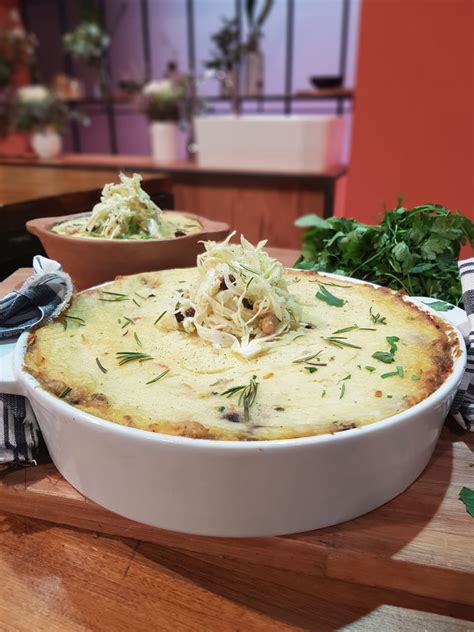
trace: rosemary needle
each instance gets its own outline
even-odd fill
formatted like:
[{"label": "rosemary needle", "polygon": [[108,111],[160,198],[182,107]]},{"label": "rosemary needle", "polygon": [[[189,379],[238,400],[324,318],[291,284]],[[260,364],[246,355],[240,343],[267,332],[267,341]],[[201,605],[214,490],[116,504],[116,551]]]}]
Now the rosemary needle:
[{"label": "rosemary needle", "polygon": [[147,360],[151,360],[153,358],[149,354],[138,352],[117,352],[116,355],[119,362],[119,366],[134,361],[138,361],[142,362]]},{"label": "rosemary needle", "polygon": [[166,313],[166,310],[162,312],[157,318],[153,324],[156,325],[163,317]]},{"label": "rosemary needle", "polygon": [[166,369],[156,377],[153,379],[145,383],[148,384],[146,385],[151,384],[159,380],[164,377],[168,372],[169,374],[170,369]]},{"label": "rosemary needle", "polygon": [[96,362],[99,368],[104,374],[108,372],[108,371],[101,363],[99,359],[100,358],[95,358]]}]

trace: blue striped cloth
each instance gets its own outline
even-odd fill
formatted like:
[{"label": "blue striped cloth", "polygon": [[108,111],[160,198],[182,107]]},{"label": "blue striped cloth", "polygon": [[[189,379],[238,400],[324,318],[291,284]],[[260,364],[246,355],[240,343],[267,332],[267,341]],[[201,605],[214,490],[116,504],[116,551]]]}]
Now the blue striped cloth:
[{"label": "blue striped cloth", "polygon": [[456,395],[450,412],[462,428],[474,432],[474,258],[470,258],[459,262],[459,268],[463,293],[463,298],[464,308],[468,316],[470,328],[469,339],[467,346],[467,363],[466,370]]},{"label": "blue striped cloth", "polygon": [[[68,307],[73,293],[73,286],[71,280],[58,263],[41,256],[35,256],[33,262],[34,273],[19,290],[11,293],[0,300],[0,339],[12,338],[32,327],[46,322]],[[15,464],[21,465],[34,462],[34,456],[39,443],[39,430],[35,416],[28,400],[21,396],[0,394],[0,466]]]}]

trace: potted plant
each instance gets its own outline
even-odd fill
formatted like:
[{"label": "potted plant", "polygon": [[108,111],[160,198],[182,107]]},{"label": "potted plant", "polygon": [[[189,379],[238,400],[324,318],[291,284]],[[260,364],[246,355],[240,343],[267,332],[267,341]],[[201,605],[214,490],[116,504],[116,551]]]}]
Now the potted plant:
[{"label": "potted plant", "polygon": [[274,0],[263,0],[261,9],[257,16],[256,11],[258,0],[246,0],[245,7],[248,29],[246,41],[243,47],[243,61],[245,93],[248,96],[260,96],[263,94],[264,82],[264,58],[261,48],[262,28],[273,6]]},{"label": "potted plant", "polygon": [[221,96],[228,97],[233,97],[238,90],[238,66],[241,55],[241,47],[239,41],[239,29],[237,19],[222,18],[222,25],[220,29],[210,37],[214,44],[214,48],[211,52],[211,58],[205,62],[206,68],[214,71],[217,79],[219,80],[221,89]]},{"label": "potted plant", "polygon": [[25,133],[31,133],[31,145],[38,157],[44,159],[49,159],[57,156],[62,150],[62,134],[67,121],[73,118],[85,121],[78,113],[70,110],[64,102],[59,99],[47,87],[40,85],[32,85],[19,87],[11,103],[11,117],[10,126],[15,131]]},{"label": "potted plant", "polygon": [[177,143],[178,125],[183,109],[185,97],[185,91],[184,86],[168,79],[150,81],[143,88],[139,104],[141,111],[145,113],[150,123],[150,136],[152,155],[155,160],[162,161],[175,161],[177,157]]},{"label": "potted plant", "polygon": [[36,37],[32,34],[26,32],[21,22],[19,12],[15,9],[11,9],[8,13],[3,27],[0,31],[0,90],[14,84],[17,73],[21,68],[25,68],[32,65],[34,61],[37,43]]},{"label": "potted plant", "polygon": [[75,60],[82,61],[93,69],[97,76],[101,96],[106,97],[109,93],[109,83],[107,75],[107,69],[105,61],[107,51],[110,45],[110,37],[101,27],[98,22],[92,19],[88,19],[82,21],[75,29],[63,35],[63,43],[65,51],[71,55]]}]

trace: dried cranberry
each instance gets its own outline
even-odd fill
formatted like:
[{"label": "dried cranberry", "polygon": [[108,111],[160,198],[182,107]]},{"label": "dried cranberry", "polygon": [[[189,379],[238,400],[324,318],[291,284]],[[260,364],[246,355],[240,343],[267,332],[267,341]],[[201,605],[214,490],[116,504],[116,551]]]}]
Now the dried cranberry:
[{"label": "dried cranberry", "polygon": [[239,423],[241,420],[239,413],[233,412],[231,412],[224,415],[223,414],[224,419],[234,423]]},{"label": "dried cranberry", "polygon": [[175,317],[178,323],[182,322],[184,319],[184,315],[179,311],[175,313]]},{"label": "dried cranberry", "polygon": [[253,304],[246,298],[245,297],[242,301],[243,306],[248,309],[251,310],[253,309]]},{"label": "dried cranberry", "polygon": [[184,231],[178,230],[175,233],[175,237],[179,237],[184,236],[187,234]]},{"label": "dried cranberry", "polygon": [[185,316],[189,317],[193,317],[195,314],[195,310],[192,306],[185,311]]},{"label": "dried cranberry", "polygon": [[[220,284],[220,290],[222,291],[228,289],[228,287],[226,284],[225,279],[223,279]],[[236,280],[234,275],[230,274],[229,277],[228,277],[231,284],[235,284]]]}]

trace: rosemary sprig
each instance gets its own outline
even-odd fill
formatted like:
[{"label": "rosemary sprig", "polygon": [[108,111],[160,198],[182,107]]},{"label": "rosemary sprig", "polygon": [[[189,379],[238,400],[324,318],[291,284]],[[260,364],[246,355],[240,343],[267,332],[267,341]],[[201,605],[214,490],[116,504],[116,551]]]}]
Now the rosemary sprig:
[{"label": "rosemary sprig", "polygon": [[119,362],[119,366],[134,361],[138,361],[142,362],[144,361],[151,360],[153,357],[148,354],[140,352],[117,352],[116,355]]},{"label": "rosemary sprig", "polygon": [[333,345],[339,348],[348,347],[359,349],[363,348],[362,347],[355,345],[351,343],[347,342],[345,337],[337,336],[330,336],[326,337],[322,337],[322,339],[327,341],[328,343]]},{"label": "rosemary sprig", "polygon": [[63,317],[64,319],[63,324],[64,330],[66,330],[68,325],[68,320],[70,320],[77,324],[79,326],[85,326],[86,322],[83,318],[73,316],[64,314]]},{"label": "rosemary sprig", "polygon": [[376,329],[375,328],[371,328],[359,327],[359,326],[355,324],[355,325],[348,327],[332,332],[333,335],[336,334],[346,333],[350,331],[356,330],[363,331],[376,331]]},{"label": "rosemary sprig", "polygon": [[169,374],[170,369],[166,369],[156,377],[153,379],[145,383],[148,384],[146,385],[151,384],[159,380],[164,377],[168,372]]},{"label": "rosemary sprig", "polygon": [[127,327],[129,325],[135,325],[135,322],[131,319],[125,316],[123,317],[126,322],[122,325],[121,329],[123,329]]},{"label": "rosemary sprig", "polygon": [[111,297],[109,298],[101,298],[100,296],[99,300],[106,302],[117,302],[130,300],[127,294],[124,294],[120,293],[101,290],[101,294],[106,295],[106,297]]},{"label": "rosemary sprig", "polygon": [[371,319],[374,324],[378,324],[385,325],[387,324],[386,318],[381,316],[380,313],[374,314],[372,311],[372,307],[370,307],[369,310],[369,314]]},{"label": "rosemary sprig", "polygon": [[136,332],[134,332],[134,337],[136,341],[139,346],[143,346]]},{"label": "rosemary sprig", "polygon": [[153,324],[156,325],[163,317],[167,312],[166,310],[162,312],[157,318]]},{"label": "rosemary sprig", "polygon": [[141,305],[138,301],[137,302],[135,298],[132,298],[132,301],[139,307],[141,307]]},{"label": "rosemary sprig", "polygon": [[139,298],[143,300],[147,300],[148,297],[146,297],[142,295],[137,291],[136,291],[133,293],[139,297]]},{"label": "rosemary sprig", "polygon": [[243,403],[244,411],[244,417],[246,421],[250,421],[250,408],[254,403],[257,395],[258,385],[257,376],[253,375],[248,385],[244,385],[232,387],[221,393],[221,395],[229,398],[238,393],[239,393],[238,405],[241,406]]},{"label": "rosemary sprig", "polygon": [[64,398],[68,393],[72,391],[72,388],[70,387],[65,387],[58,396],[60,398]]},{"label": "rosemary sprig", "polygon": [[[322,353],[322,350],[319,352],[299,358],[296,359],[291,362],[293,363],[307,363],[316,358]],[[318,364],[318,366],[326,366],[326,364]]]},{"label": "rosemary sprig", "polygon": [[95,358],[97,364],[100,370],[105,374],[109,371],[102,365],[102,364],[99,359],[100,358]]},{"label": "rosemary sprig", "polygon": [[333,282],[325,282],[318,280],[317,282],[320,284],[330,286],[338,287],[343,288],[352,289],[352,286],[345,285],[341,285]]},{"label": "rosemary sprig", "polygon": [[113,292],[109,291],[101,290],[101,293],[118,297],[123,297],[121,298],[127,297],[128,299],[128,295],[123,293]]}]

